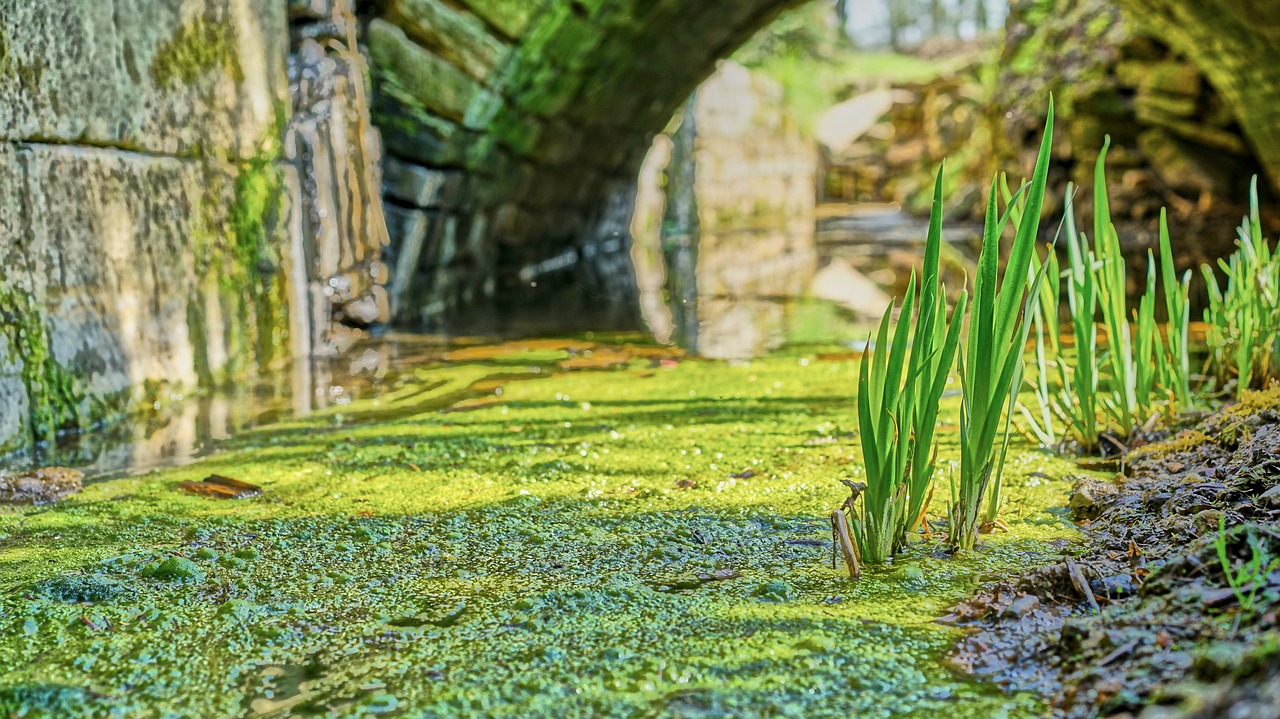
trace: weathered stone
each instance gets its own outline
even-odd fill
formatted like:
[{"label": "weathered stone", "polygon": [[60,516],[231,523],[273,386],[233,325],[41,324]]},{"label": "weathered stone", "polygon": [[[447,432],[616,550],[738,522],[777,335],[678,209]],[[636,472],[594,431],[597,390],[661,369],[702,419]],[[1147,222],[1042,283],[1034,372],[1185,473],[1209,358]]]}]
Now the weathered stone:
[{"label": "weathered stone", "polygon": [[1074,517],[1078,520],[1087,520],[1096,519],[1109,505],[1112,500],[1117,496],[1118,492],[1114,484],[1087,477],[1080,477],[1074,484],[1069,501],[1069,507]]},{"label": "weathered stone", "polygon": [[375,19],[368,28],[368,46],[375,75],[380,82],[400,89],[425,110],[456,121],[462,121],[472,99],[479,89],[477,82],[457,68],[411,40],[401,28],[381,19]]},{"label": "weathered stone", "polygon": [[457,174],[428,168],[391,157],[386,159],[383,166],[383,194],[392,199],[418,208],[431,209],[440,207],[451,189],[456,186],[459,178]]},{"label": "weathered stone", "polygon": [[1156,128],[1143,132],[1138,138],[1138,144],[1148,159],[1156,173],[1166,185],[1183,193],[1198,195],[1205,194],[1212,195],[1217,188],[1228,186],[1232,178],[1226,175],[1227,170],[1213,155],[1202,152],[1163,128]]},{"label": "weathered stone", "polygon": [[339,310],[339,318],[346,323],[358,326],[367,326],[385,322],[390,319],[390,306],[387,291],[382,287],[373,287],[369,292],[355,300],[342,306]]},{"label": "weathered stone", "polygon": [[287,7],[291,18],[296,19],[319,20],[328,19],[331,13],[330,0],[287,0]]},{"label": "weathered stone", "polygon": [[1201,72],[1187,62],[1167,61],[1161,63],[1149,65],[1140,86],[1141,91],[1196,98],[1201,94],[1203,77]]},{"label": "weathered stone", "polygon": [[1196,113],[1197,107],[1197,98],[1153,93],[1140,93],[1135,100],[1135,108],[1139,121],[1153,123],[1158,123],[1172,119],[1184,119],[1193,117]]},{"label": "weathered stone", "polygon": [[1180,52],[1205,75],[1234,111],[1275,187],[1280,188],[1280,76],[1274,69],[1280,65],[1280,5],[1264,0],[1123,0],[1119,4],[1155,35]]},{"label": "weathered stone", "polygon": [[540,9],[540,4],[526,0],[463,0],[464,4],[474,13],[496,28],[508,38],[513,39],[519,38],[527,29]]},{"label": "weathered stone", "polygon": [[388,289],[391,313],[394,317],[399,311],[416,278],[423,253],[432,225],[430,216],[422,210],[409,210],[392,206],[387,208],[388,227],[393,245],[396,249],[395,267]]},{"label": "weathered stone", "polygon": [[438,56],[477,80],[483,81],[502,61],[509,50],[507,45],[490,34],[481,18],[457,10],[440,0],[391,0],[384,7],[385,17],[422,44],[432,49]]},{"label": "weathered stone", "polygon": [[155,153],[191,155],[206,154],[245,160],[257,154],[264,140],[274,137],[288,92],[282,65],[288,42],[286,18],[282,3],[252,3],[247,0],[204,0],[182,3],[158,3],[153,0],[117,0],[110,2],[13,1],[0,3],[0,36],[4,49],[0,65],[0,139],[19,140],[37,137],[47,141],[109,145]]},{"label": "weathered stone", "polygon": [[[25,204],[31,211],[26,220],[32,266],[34,306],[44,313],[48,357],[74,387],[78,401],[123,409],[134,403],[154,400],[140,394],[144,386],[190,390],[204,379],[228,377],[284,351],[252,334],[254,327],[275,325],[287,336],[285,318],[259,316],[254,296],[241,288],[279,285],[267,248],[279,245],[278,228],[266,217],[251,218],[254,204],[279,201],[250,194],[250,186],[265,189],[274,183],[271,169],[254,170],[107,150],[35,145],[22,148]],[[250,243],[255,258],[244,257],[241,242]]]},{"label": "weathered stone", "polygon": [[[381,138],[372,124],[367,103],[369,91],[365,62],[356,45],[354,30],[356,21],[348,0],[332,0],[329,19],[336,26],[347,28],[347,34],[321,43],[307,39],[298,40],[288,66],[294,92],[294,113],[288,127],[290,154],[303,183],[301,225],[312,261],[306,264],[307,280],[323,289],[311,299],[320,303],[312,312],[316,319],[313,344],[326,345],[334,322],[350,316],[342,307],[388,281],[385,265],[379,259],[389,239],[380,193],[383,185],[380,168],[382,152]],[[369,324],[362,314],[359,324]],[[389,318],[381,313],[379,322]]]}]

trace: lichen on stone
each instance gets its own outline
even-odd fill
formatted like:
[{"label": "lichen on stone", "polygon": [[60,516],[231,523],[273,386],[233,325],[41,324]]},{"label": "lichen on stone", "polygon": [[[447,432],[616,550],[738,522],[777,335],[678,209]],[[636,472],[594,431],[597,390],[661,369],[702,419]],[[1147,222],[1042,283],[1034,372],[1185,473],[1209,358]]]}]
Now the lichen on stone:
[{"label": "lichen on stone", "polygon": [[207,14],[197,17],[181,25],[171,38],[158,47],[150,68],[152,78],[159,86],[170,89],[191,85],[201,80],[205,75],[216,70],[224,71],[236,84],[244,81],[243,71],[236,54],[238,50],[235,29],[226,18],[217,19]]}]

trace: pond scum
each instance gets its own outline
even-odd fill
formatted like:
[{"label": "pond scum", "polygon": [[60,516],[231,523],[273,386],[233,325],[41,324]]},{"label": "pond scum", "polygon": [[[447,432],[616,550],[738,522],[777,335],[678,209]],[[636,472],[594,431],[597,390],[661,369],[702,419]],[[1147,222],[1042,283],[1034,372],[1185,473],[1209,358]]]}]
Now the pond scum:
[{"label": "pond scum", "polygon": [[[1161,252],[1168,312],[1182,322],[1163,335],[1154,328],[1155,257],[1141,306],[1127,315],[1114,228],[1107,219],[1100,157],[1094,250],[1068,219],[1068,292],[1079,350],[1069,355],[1045,339],[1058,289],[1037,284],[1049,274],[1033,248],[1053,126],[1051,113],[1034,178],[999,210],[994,182],[966,339],[949,332],[965,319],[963,302],[947,323],[944,295],[928,265],[920,285],[923,321],[911,326],[913,294],[891,342],[886,319],[869,354],[785,354],[738,365],[702,361],[619,337],[606,340],[525,342],[463,350],[384,396],[248,433],[194,466],[93,484],[55,505],[9,509],[0,516],[0,711],[13,717],[358,716],[574,716],[1017,717],[1042,715],[1048,708],[1033,694],[1003,693],[948,673],[941,662],[960,634],[934,621],[978,588],[1072,555],[1081,537],[1063,507],[1076,464],[1010,436],[1015,396],[1023,385],[1023,349],[1034,324],[1035,371],[1028,384],[1040,410],[1020,413],[1038,438],[1108,439],[1117,447],[1153,427],[1153,408],[1204,404],[1187,386],[1185,285],[1171,276],[1166,227]],[[1261,237],[1256,190],[1224,288],[1211,291],[1208,393],[1264,385],[1275,373],[1279,264]],[[845,553],[872,560],[855,583],[838,564],[829,521],[839,479],[854,489]],[[1223,569],[1242,605],[1243,565],[1218,550]],[[1017,236],[1003,274],[994,257],[1006,226]],[[949,481],[953,496],[943,499],[920,487]],[[943,348],[908,358],[908,332],[915,330],[914,347]],[[946,376],[952,352],[958,354],[960,382]],[[1095,350],[1099,326],[1108,338],[1106,353]],[[940,198],[930,235],[937,246]]]},{"label": "pond scum", "polygon": [[[932,622],[979,584],[1054,558],[1077,534],[1061,511],[1066,485],[1042,478],[1062,475],[1070,466],[1023,444],[1013,447],[1005,515],[1012,531],[985,539],[985,550],[958,560],[939,558],[938,547],[915,538],[893,565],[869,568],[857,584],[832,566],[828,512],[836,478],[861,475],[846,399],[857,362],[847,355],[783,355],[738,366],[666,356],[656,348],[581,342],[510,345],[469,353],[470,361],[419,370],[414,380],[384,399],[244,435],[221,453],[188,467],[98,483],[55,506],[15,509],[0,516],[0,712],[7,716],[600,716],[893,716],[1020,717],[1043,713],[1037,698],[1007,694],[952,676],[940,662],[959,632]],[[178,484],[214,474],[250,481],[266,490],[256,499],[219,500],[183,493]],[[440,398],[534,366],[547,379],[507,383],[499,396],[464,401],[449,412],[414,410]],[[942,399],[939,464],[946,473],[958,466],[957,400]],[[561,367],[591,367],[590,356],[610,356],[612,369],[568,372]]]}]

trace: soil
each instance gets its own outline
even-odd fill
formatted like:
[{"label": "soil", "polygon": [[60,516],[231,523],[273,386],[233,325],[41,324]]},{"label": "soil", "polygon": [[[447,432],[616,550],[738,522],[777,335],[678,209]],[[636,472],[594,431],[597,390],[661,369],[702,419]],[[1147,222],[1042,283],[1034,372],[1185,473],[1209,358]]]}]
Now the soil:
[{"label": "soil", "polygon": [[1244,719],[1280,717],[1280,642],[1276,611],[1280,608],[1280,452],[1280,388],[1248,394],[1243,401],[1203,418],[1194,428],[1130,452],[1113,481],[1077,479],[1069,506],[1087,539],[1058,562],[988,586],[941,622],[972,628],[948,661],[959,670],[993,680],[1008,691],[1037,691],[1048,696],[1054,717],[1237,717]]}]

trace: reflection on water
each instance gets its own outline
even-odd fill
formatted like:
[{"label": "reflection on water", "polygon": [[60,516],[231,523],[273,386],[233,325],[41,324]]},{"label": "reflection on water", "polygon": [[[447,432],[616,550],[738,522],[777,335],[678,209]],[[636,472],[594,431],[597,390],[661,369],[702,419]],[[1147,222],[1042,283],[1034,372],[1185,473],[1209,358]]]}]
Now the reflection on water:
[{"label": "reflection on water", "polygon": [[[902,294],[911,269],[920,263],[928,223],[888,207],[821,207],[821,219],[802,218],[780,225],[700,235],[697,247],[696,284],[697,352],[712,358],[741,360],[796,344],[859,347],[893,295]],[[438,336],[391,335],[362,341],[337,357],[313,359],[250,384],[195,398],[174,398],[141,418],[135,417],[20,454],[0,457],[0,472],[55,465],[81,468],[91,480],[192,462],[221,442],[248,429],[395,391],[414,379],[414,369],[444,361],[483,361],[486,350],[466,341]],[[943,259],[944,277],[950,287],[960,288],[978,236],[976,228],[951,227]],[[662,315],[662,270],[638,264],[646,314],[660,336],[673,334],[671,314]],[[419,410],[441,409],[495,394],[491,384],[527,378],[506,370],[483,382],[438,396],[427,391]],[[596,353],[570,347],[570,358],[558,362],[559,370],[572,371],[609,365],[612,355],[598,347]]]},{"label": "reflection on water", "polygon": [[[802,217],[783,226],[700,235],[696,276],[698,332],[697,353],[717,359],[748,359],[790,345],[860,345],[893,296],[903,295],[912,269],[921,265],[928,220],[904,214],[894,205],[822,206],[817,220]],[[944,282],[956,293],[962,288],[980,238],[979,226],[952,223],[945,231],[941,262]],[[644,302],[646,318],[659,336],[672,334],[670,313],[663,312],[661,271],[640,266],[640,285],[647,296]]]},{"label": "reflection on water", "polygon": [[89,432],[64,437],[55,445],[39,445],[26,452],[0,457],[0,473],[42,466],[65,466],[81,468],[90,479],[140,473],[158,467],[186,464],[207,453],[217,444],[246,429],[383,394],[407,383],[414,367],[440,359],[450,347],[441,337],[393,335],[360,342],[339,356],[299,362],[287,370],[261,378],[256,382],[193,398],[173,397],[144,416],[125,419]]}]

